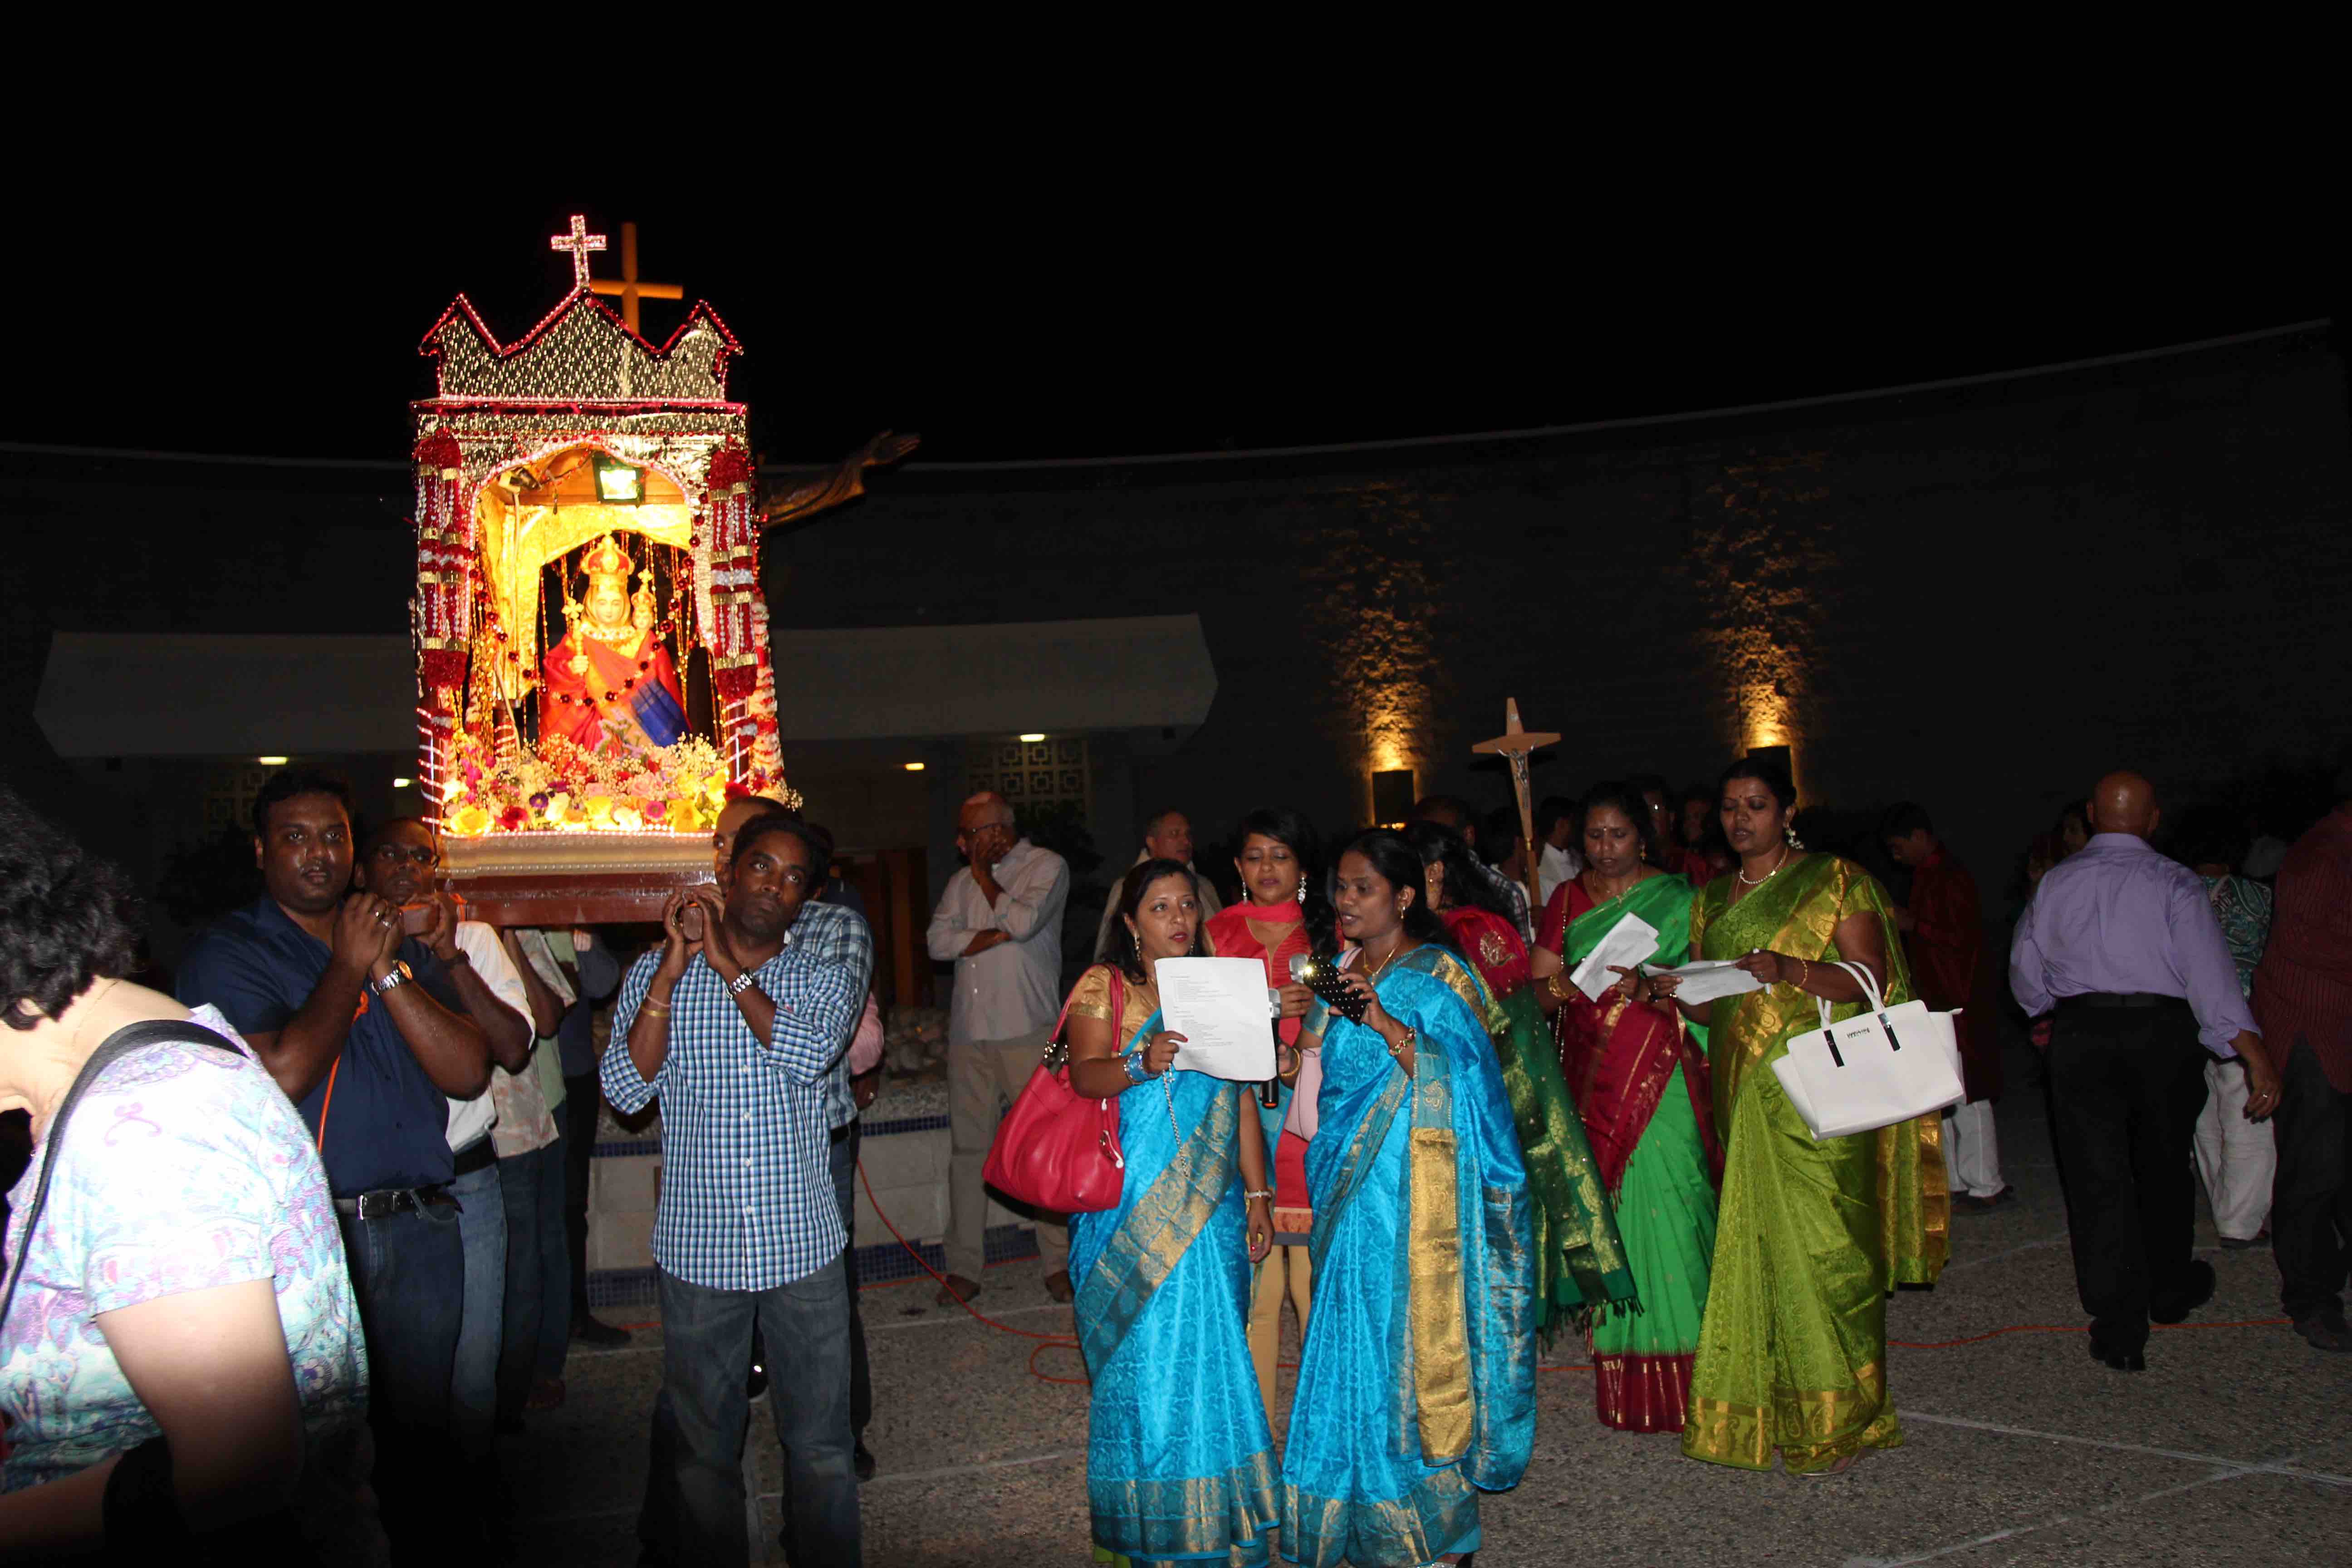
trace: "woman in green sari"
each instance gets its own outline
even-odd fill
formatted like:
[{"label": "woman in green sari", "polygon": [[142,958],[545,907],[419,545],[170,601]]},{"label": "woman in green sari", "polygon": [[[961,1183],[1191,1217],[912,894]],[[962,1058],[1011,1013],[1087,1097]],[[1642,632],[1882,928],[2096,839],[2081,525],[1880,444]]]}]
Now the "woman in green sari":
[{"label": "woman in green sari", "polygon": [[1595,1001],[1567,976],[1628,916],[1656,931],[1655,946],[1638,962],[1675,967],[1686,962],[1693,889],[1684,878],[1661,869],[1666,853],[1641,793],[1628,784],[1596,786],[1580,810],[1583,869],[1557,889],[1543,918],[1541,945],[1557,963],[1549,978],[1534,987],[1538,1005],[1557,1017],[1560,1060],[1615,1212],[1641,1303],[1639,1313],[1594,1319],[1591,1331],[1598,1416],[1604,1425],[1633,1432],[1682,1431],[1715,1245],[1720,1149],[1715,1138],[1704,1028],[1684,1023],[1674,1004],[1654,995],[1651,982],[1627,963]]},{"label": "woman in green sari", "polygon": [[[1832,1004],[1832,1019],[1857,1013],[1863,988],[1835,960],[1868,968],[1890,1005],[1910,998],[1909,979],[1884,889],[1852,862],[1803,850],[1789,826],[1796,797],[1784,767],[1753,757],[1728,767],[1720,781],[1720,821],[1739,863],[1733,876],[1714,880],[1692,905],[1690,947],[1700,958],[1737,961],[1763,988],[1682,1010],[1692,1022],[1708,1026],[1714,1112],[1726,1146],[1717,1237],[1682,1445],[1687,1457],[1754,1469],[1770,1468],[1776,1448],[1791,1474],[1842,1472],[1866,1448],[1896,1447],[1903,1436],[1885,1387],[1884,1297],[1897,1282],[1933,1282],[1946,1259],[1949,1202],[1935,1115],[1874,1131],[1815,1142],[1769,1068],[1792,1037],[1820,1027],[1817,999]],[[1678,984],[1661,976],[1655,991],[1672,996]]]}]

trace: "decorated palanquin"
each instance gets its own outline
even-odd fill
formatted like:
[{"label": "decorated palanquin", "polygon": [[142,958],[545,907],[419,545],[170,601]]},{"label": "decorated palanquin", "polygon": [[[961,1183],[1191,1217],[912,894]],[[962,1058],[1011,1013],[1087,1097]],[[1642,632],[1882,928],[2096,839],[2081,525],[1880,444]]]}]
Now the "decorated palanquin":
[{"label": "decorated palanquin", "polygon": [[445,832],[450,885],[487,919],[572,921],[651,918],[670,888],[708,877],[709,831],[730,794],[766,794],[797,804],[783,777],[759,562],[761,519],[743,405],[727,399],[727,365],[740,345],[708,304],[698,300],[678,330],[656,348],[590,291],[585,250],[602,246],[577,220],[554,244],[573,252],[575,289],[515,344],[502,346],[461,294],[427,333],[421,352],[436,361],[437,395],[415,405],[417,563],[411,624],[418,659],[419,788]]}]

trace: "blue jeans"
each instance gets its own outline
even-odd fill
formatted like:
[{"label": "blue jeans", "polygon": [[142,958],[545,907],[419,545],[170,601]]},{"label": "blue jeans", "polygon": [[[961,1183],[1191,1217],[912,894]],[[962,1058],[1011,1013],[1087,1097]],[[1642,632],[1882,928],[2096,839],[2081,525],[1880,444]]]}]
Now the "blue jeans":
[{"label": "blue jeans", "polygon": [[534,1384],[562,1377],[569,1338],[570,1267],[565,1230],[566,1152],[561,1138],[542,1148],[499,1161],[499,1171],[507,1225],[507,1243],[502,1345],[498,1364],[498,1407],[500,1419],[518,1418]]},{"label": "blue jeans", "polygon": [[795,1568],[835,1568],[861,1561],[860,1521],[850,1421],[849,1315],[844,1258],[840,1258],[788,1284],[760,1291],[715,1290],[684,1281],[664,1269],[657,1276],[664,1339],[664,1402],[667,1407],[668,1477],[649,1477],[646,1523],[669,1539],[647,1541],[676,1564],[745,1563],[749,1550],[740,1465],[749,1416],[746,1374],[755,1318],[768,1351],[771,1407],[786,1462],[785,1507]]},{"label": "blue jeans", "polygon": [[460,1455],[470,1461],[486,1461],[492,1453],[499,1359],[501,1342],[508,1236],[499,1166],[495,1163],[455,1180],[447,1190],[460,1204],[459,1230],[463,1250],[464,1279],[459,1332],[454,1357],[450,1392],[451,1425]]},{"label": "blue jeans", "polygon": [[370,1420],[378,1447],[373,1488],[378,1495],[383,1525],[398,1553],[414,1553],[446,1547],[451,1388],[466,1270],[457,1211],[446,1203],[369,1220],[338,1215],[365,1341],[370,1372]]}]

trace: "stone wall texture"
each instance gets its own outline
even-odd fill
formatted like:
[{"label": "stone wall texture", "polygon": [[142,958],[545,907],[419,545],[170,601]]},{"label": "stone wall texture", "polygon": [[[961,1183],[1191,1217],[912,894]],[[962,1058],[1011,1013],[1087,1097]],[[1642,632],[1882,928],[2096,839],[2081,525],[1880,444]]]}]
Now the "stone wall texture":
[{"label": "stone wall texture", "polygon": [[[2108,766],[2138,766],[2178,802],[2228,788],[2273,763],[2333,763],[2349,740],[2352,577],[2344,545],[2352,492],[2344,362],[2326,331],[2314,331],[2077,370],[1786,408],[1517,437],[1179,461],[903,469],[878,478],[867,500],[767,544],[768,589],[778,625],[822,627],[1199,613],[1221,683],[1207,722],[1171,754],[1134,756],[1125,814],[1167,802],[1186,808],[1205,837],[1259,804],[1292,804],[1334,829],[1367,819],[1373,770],[1410,765],[1421,785],[1502,805],[1504,777],[1471,756],[1516,696],[1530,726],[1568,734],[1537,769],[1539,795],[1642,768],[1699,782],[1750,743],[1793,743],[1801,791],[1817,805],[1856,812],[1904,795],[1923,801],[1991,893],[2021,842]],[[23,731],[50,629],[399,633],[410,579],[406,478],[397,465],[331,470],[0,452],[0,512],[16,554],[5,584],[5,697]],[[7,763],[61,807],[97,821],[109,807],[29,734]],[[779,672],[789,767],[792,672]]]}]

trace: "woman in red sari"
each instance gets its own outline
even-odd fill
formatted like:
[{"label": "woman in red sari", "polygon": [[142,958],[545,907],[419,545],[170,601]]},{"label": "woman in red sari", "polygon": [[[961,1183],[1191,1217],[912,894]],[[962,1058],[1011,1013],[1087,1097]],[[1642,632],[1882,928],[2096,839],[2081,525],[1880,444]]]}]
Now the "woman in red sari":
[{"label": "woman in red sari", "polygon": [[1537,1250],[1541,1262],[1537,1322],[1541,1330],[1562,1319],[1581,1322],[1613,1308],[1632,1310],[1636,1287],[1591,1149],[1564,1080],[1531,984],[1530,956],[1507,910],[1461,835],[1425,820],[1412,824],[1404,835],[1423,864],[1425,902],[1444,921],[1450,942],[1483,980],[1494,1004],[1484,1017],[1511,1102],[1528,1176]]},{"label": "woman in red sari", "polygon": [[[1206,952],[1219,957],[1257,957],[1265,963],[1269,986],[1281,989],[1282,1013],[1276,1033],[1283,1046],[1295,1047],[1311,994],[1288,977],[1289,959],[1319,946],[1327,957],[1337,947],[1335,915],[1324,889],[1317,836],[1306,820],[1286,810],[1258,810],[1241,820],[1235,868],[1244,889],[1244,900],[1212,915],[1203,931]],[[1262,1111],[1263,1131],[1275,1150],[1274,1246],[1259,1268],[1253,1296],[1247,1338],[1269,1420],[1273,1418],[1282,1304],[1289,1299],[1304,1337],[1309,1313],[1311,1281],[1309,1247],[1312,1215],[1304,1173],[1307,1141],[1313,1135],[1320,1063],[1302,1061],[1299,1076],[1275,1111]]]},{"label": "woman in red sari", "polygon": [[1671,967],[1687,962],[1692,886],[1659,867],[1666,853],[1643,791],[1622,783],[1598,786],[1583,805],[1581,843],[1584,869],[1556,890],[1543,917],[1541,943],[1561,966],[1538,986],[1538,1002],[1558,1022],[1561,1060],[1617,1214],[1643,1310],[1639,1317],[1596,1321],[1592,1330],[1597,1410],[1603,1424],[1636,1432],[1681,1431],[1710,1274],[1722,1152],[1715,1137],[1704,1040],[1668,999],[1655,997],[1635,965],[1614,966],[1618,978],[1593,1001],[1569,974],[1627,915],[1639,918],[1657,932],[1653,950],[1640,961]]}]

